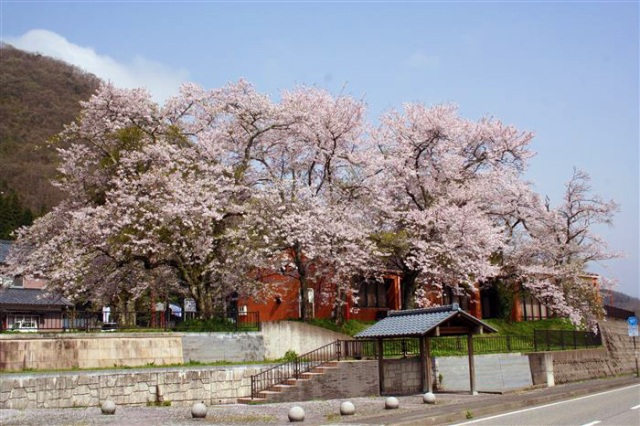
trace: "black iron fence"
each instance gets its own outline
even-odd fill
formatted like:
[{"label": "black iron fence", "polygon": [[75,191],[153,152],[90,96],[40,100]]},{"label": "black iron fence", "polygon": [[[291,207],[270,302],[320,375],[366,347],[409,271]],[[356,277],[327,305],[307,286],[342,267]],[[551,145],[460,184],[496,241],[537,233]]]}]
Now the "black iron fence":
[{"label": "black iron fence", "polygon": [[227,313],[221,312],[206,320],[198,319],[195,313],[174,312],[170,310],[164,311],[116,311],[112,310],[90,311],[69,310],[53,312],[0,311],[0,331],[7,332],[65,332],[69,331],[78,332],[155,330],[162,331],[176,330],[189,331],[255,331],[260,330],[260,323],[259,312],[241,312]]},{"label": "black iron fence", "polygon": [[533,341],[534,351],[549,351],[575,349],[590,348],[598,347],[602,345],[601,333],[597,333],[581,331],[567,330],[534,330],[534,334]]}]

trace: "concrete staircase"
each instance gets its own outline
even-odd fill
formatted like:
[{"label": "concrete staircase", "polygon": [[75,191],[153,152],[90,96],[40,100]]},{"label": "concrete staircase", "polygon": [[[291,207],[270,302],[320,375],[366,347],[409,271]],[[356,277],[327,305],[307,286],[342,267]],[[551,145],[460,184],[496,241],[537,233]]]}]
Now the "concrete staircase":
[{"label": "concrete staircase", "polygon": [[302,373],[298,379],[293,378],[287,379],[284,383],[275,385],[266,390],[259,392],[259,396],[255,398],[247,397],[238,398],[237,402],[240,404],[246,404],[269,403],[299,401],[302,395],[306,394],[308,389],[312,388],[314,382],[318,382],[327,375],[334,377],[336,372],[340,370],[340,362],[333,361],[315,368],[311,371]]}]

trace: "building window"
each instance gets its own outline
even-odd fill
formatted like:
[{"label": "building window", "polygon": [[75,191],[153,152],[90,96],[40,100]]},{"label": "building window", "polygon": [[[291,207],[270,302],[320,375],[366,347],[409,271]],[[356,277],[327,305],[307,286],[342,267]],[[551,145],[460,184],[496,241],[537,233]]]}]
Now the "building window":
[{"label": "building window", "polygon": [[462,310],[468,311],[469,307],[470,297],[464,293],[464,291],[459,288],[454,289],[448,286],[444,286],[442,294],[442,305],[449,305],[457,303]]},{"label": "building window", "polygon": [[38,327],[39,316],[35,315],[12,315],[8,317],[8,327],[10,330],[21,331],[37,331]]},{"label": "building window", "polygon": [[393,282],[391,279],[386,279],[382,280],[362,280],[358,288],[358,301],[356,305],[357,307],[366,308],[388,308],[387,299],[387,293]]},{"label": "building window", "polygon": [[7,287],[15,287],[15,281],[13,277],[7,276],[0,276],[0,288]]}]

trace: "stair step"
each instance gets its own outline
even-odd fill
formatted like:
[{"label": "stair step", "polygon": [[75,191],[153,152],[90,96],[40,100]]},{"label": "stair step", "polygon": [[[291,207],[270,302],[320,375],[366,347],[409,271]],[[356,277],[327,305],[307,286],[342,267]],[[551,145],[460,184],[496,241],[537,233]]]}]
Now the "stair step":
[{"label": "stair step", "polygon": [[321,366],[313,369],[311,372],[317,373],[321,373],[323,374],[325,370],[335,370],[339,368],[340,367],[328,366]]},{"label": "stair step", "polygon": [[268,399],[264,398],[259,398],[243,397],[237,399],[237,403],[240,404],[251,404],[266,403]]},{"label": "stair step", "polygon": [[264,390],[257,393],[259,394],[259,395],[267,397],[269,395],[276,394],[280,394],[281,392],[277,390]]},{"label": "stair step", "polygon": [[295,383],[294,385],[284,384],[277,384],[279,385],[275,385],[269,390],[274,390],[279,392],[283,392],[287,390],[288,389],[295,387]]}]

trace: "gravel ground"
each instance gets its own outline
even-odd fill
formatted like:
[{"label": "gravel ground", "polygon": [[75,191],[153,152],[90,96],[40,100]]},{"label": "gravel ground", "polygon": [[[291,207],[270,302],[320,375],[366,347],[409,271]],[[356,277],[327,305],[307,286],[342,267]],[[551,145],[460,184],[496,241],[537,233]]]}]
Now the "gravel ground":
[{"label": "gravel ground", "polygon": [[[355,398],[349,399],[357,408],[354,416],[340,416],[339,409],[342,400],[311,401],[305,402],[252,405],[237,404],[208,406],[207,418],[194,420],[191,416],[191,407],[144,407],[118,406],[114,415],[103,415],[99,407],[58,409],[0,410],[0,424],[4,426],[27,426],[116,425],[120,426],[175,425],[196,425],[200,424],[221,425],[281,425],[290,424],[287,414],[292,406],[301,406],[305,412],[305,425],[317,425],[346,423],[357,424],[381,424],[375,417],[384,416],[392,421],[394,417],[401,417],[403,413],[422,411],[427,415],[430,405],[422,403],[422,395],[398,397],[401,406],[396,410],[384,410],[385,397]],[[437,394],[437,405],[447,405],[463,402],[469,399],[477,400],[497,396],[484,394],[473,396],[466,394]]]}]

